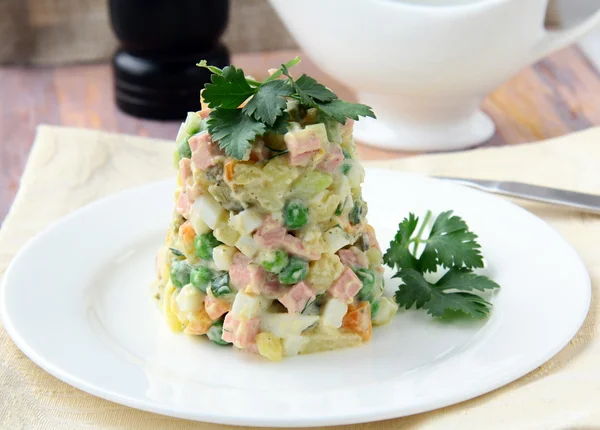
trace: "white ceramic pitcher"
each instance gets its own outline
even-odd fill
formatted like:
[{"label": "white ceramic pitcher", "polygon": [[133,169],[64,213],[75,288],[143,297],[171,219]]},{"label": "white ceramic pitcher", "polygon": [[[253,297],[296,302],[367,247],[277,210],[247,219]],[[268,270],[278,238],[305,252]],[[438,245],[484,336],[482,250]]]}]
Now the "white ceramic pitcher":
[{"label": "white ceramic pitcher", "polygon": [[379,120],[363,119],[355,125],[355,137],[361,141],[382,148],[417,150],[448,150],[469,147],[487,140],[494,133],[494,125],[490,118],[480,110],[480,104],[486,95],[520,69],[548,54],[573,42],[600,22],[600,12],[575,27],[559,31],[545,31],[544,22],[548,0],[269,0],[302,49],[325,71],[356,91],[360,102],[373,106]]}]

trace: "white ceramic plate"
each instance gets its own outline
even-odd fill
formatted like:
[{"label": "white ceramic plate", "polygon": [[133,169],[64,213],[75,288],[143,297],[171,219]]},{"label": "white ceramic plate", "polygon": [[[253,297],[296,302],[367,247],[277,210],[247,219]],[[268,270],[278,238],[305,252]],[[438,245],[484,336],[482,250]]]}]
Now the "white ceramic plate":
[{"label": "white ceramic plate", "polygon": [[301,356],[275,363],[200,339],[169,332],[149,294],[148,286],[154,277],[154,253],[161,244],[171,216],[173,183],[163,182],[129,190],[87,206],[48,228],[20,251],[4,277],[1,301],[3,322],[14,342],[38,365],[60,379],[87,392],[128,406],[171,416],[220,423],[269,426],[306,426],[344,424],[384,419],[427,411],[469,399],[505,385],[539,366],[563,348],[581,326],[590,304],[590,282],[586,269],[573,249],[547,224],[521,208],[490,195],[425,178],[388,171],[368,170],[364,193],[370,207],[369,220],[375,227],[383,247],[390,241],[400,220],[410,211],[455,209],[478,235],[490,267],[485,271],[503,287],[493,298],[494,312],[487,322],[444,323],[431,318],[422,311],[401,311],[392,324],[374,330],[372,342],[360,348]]}]

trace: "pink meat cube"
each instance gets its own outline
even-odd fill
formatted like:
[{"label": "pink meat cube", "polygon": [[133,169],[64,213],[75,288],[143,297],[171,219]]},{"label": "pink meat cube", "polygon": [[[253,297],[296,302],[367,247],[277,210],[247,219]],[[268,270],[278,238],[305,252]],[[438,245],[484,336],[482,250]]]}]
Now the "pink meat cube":
[{"label": "pink meat cube", "polygon": [[343,265],[350,267],[357,267],[368,268],[368,259],[365,253],[360,251],[357,247],[353,246],[347,249],[342,249],[337,253]]},{"label": "pink meat cube", "polygon": [[290,132],[283,136],[288,149],[289,164],[292,166],[303,166],[308,164],[312,156],[322,147],[319,138],[314,134],[308,134],[308,135]]},{"label": "pink meat cube", "polygon": [[289,313],[299,313],[303,311],[309,302],[314,301],[316,297],[311,288],[303,281],[292,287],[290,290],[278,299],[287,309]]},{"label": "pink meat cube", "polygon": [[192,154],[192,161],[197,170],[205,170],[208,168],[217,164],[217,158],[224,155],[223,151],[219,147],[216,143],[212,142],[212,139],[208,132],[203,132],[193,136],[188,140]]},{"label": "pink meat cube", "polygon": [[260,294],[263,287],[265,285],[267,272],[261,267],[255,264],[251,263],[251,259],[245,256],[241,253],[236,253],[233,259],[233,262],[230,268],[230,275],[231,285],[235,288],[249,293]]},{"label": "pink meat cube", "polygon": [[330,295],[346,303],[350,303],[355,295],[356,295],[362,286],[362,282],[350,268],[346,267],[340,276],[332,285],[328,290]]},{"label": "pink meat cube", "polygon": [[288,233],[282,225],[271,217],[267,217],[261,226],[257,231],[254,236],[255,241],[261,246],[271,249],[282,249],[291,254],[310,260],[318,260],[320,257],[320,253],[307,249],[302,242],[302,240]]},{"label": "pink meat cube", "polygon": [[327,153],[322,161],[317,166],[318,169],[326,172],[331,173],[336,169],[343,163],[344,157],[342,149],[340,145],[331,143],[329,146]]},{"label": "pink meat cube", "polygon": [[245,320],[241,320],[234,317],[229,312],[226,316],[224,321],[222,338],[226,341],[232,343],[237,347],[241,349],[248,349],[253,350],[252,345],[255,345],[256,336],[259,331],[260,321],[257,317]]}]

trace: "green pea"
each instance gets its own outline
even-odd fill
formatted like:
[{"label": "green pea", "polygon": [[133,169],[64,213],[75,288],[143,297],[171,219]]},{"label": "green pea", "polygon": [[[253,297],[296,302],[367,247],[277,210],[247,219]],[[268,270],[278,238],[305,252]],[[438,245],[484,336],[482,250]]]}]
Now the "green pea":
[{"label": "green pea", "polygon": [[229,285],[230,279],[228,273],[224,273],[216,277],[211,281],[210,286],[211,291],[214,297],[218,297],[233,293]]},{"label": "green pea", "polygon": [[230,343],[222,339],[223,331],[223,318],[216,320],[208,330],[206,334],[209,339],[215,343],[219,345],[230,345]]},{"label": "green pea", "polygon": [[190,283],[190,275],[192,268],[186,261],[173,261],[171,266],[170,277],[172,282],[175,287],[180,288]]},{"label": "green pea", "polygon": [[367,211],[366,204],[361,199],[357,199],[355,203],[348,216],[350,223],[354,225],[361,223],[366,215]]},{"label": "green pea", "polygon": [[280,282],[287,285],[295,284],[305,279],[308,273],[309,266],[308,262],[296,257],[292,256],[289,260],[288,265],[279,273],[278,277]]},{"label": "green pea", "polygon": [[289,259],[288,254],[281,250],[276,250],[263,253],[260,257],[260,263],[268,272],[276,274],[280,273],[289,263]]},{"label": "green pea", "polygon": [[362,283],[363,285],[359,291],[356,296],[359,301],[372,301],[373,299],[374,289],[376,281],[376,277],[373,271],[365,268],[354,268],[353,270]]},{"label": "green pea", "polygon": [[207,233],[203,234],[197,236],[194,241],[195,250],[199,258],[204,259],[212,259],[212,252],[214,248],[221,244],[214,236],[212,232]]},{"label": "green pea", "polygon": [[380,308],[380,301],[378,300],[372,301],[370,305],[371,319],[375,318]]},{"label": "green pea", "polygon": [[297,229],[302,227],[308,223],[309,215],[309,209],[305,204],[298,200],[289,200],[285,205],[283,211],[283,215],[284,225],[289,229]]},{"label": "green pea", "polygon": [[181,159],[186,158],[191,158],[192,154],[191,153],[191,149],[188,140],[190,138],[184,138],[179,142],[177,146],[177,150]]},{"label": "green pea", "polygon": [[191,273],[190,281],[192,285],[200,291],[206,293],[207,288],[209,284],[213,277],[213,272],[210,268],[202,266],[194,268]]}]

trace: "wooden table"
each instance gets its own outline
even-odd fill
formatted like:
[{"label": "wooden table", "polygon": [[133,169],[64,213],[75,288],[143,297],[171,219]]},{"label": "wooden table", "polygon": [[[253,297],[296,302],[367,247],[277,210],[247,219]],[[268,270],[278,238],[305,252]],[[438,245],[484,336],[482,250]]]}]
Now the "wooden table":
[{"label": "wooden table", "polygon": [[[36,127],[39,123],[90,128],[169,139],[174,138],[179,122],[155,122],[137,119],[119,112],[114,105],[111,73],[108,64],[94,64],[51,68],[34,68],[8,67],[0,68],[0,221],[4,218],[17,191],[19,182],[34,136]],[[555,54],[524,70],[489,96],[484,103],[484,108],[496,122],[497,132],[484,146],[517,144],[561,135],[600,124],[600,76],[578,49],[572,47]],[[234,55],[233,62],[257,78],[265,76],[266,70],[300,54],[295,51],[279,51],[270,53]],[[315,68],[313,63],[306,59],[294,69],[296,73],[306,72],[332,88],[341,98],[353,100],[353,94]],[[361,155],[365,160],[408,155],[388,152],[361,146]]]}]

